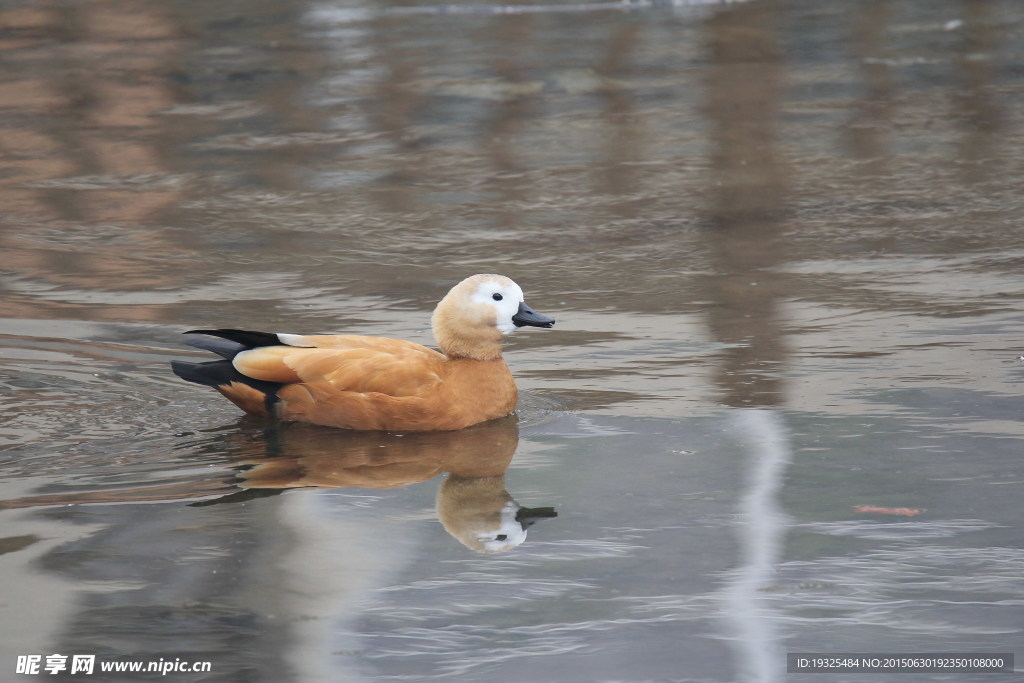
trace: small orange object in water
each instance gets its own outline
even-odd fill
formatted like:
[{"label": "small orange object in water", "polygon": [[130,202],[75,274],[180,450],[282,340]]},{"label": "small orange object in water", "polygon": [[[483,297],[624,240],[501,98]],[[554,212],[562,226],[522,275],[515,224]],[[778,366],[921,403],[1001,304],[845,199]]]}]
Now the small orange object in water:
[{"label": "small orange object in water", "polygon": [[915,516],[921,513],[921,509],[907,508],[890,508],[867,505],[854,506],[854,512],[859,513],[868,513],[894,515],[910,517]]}]

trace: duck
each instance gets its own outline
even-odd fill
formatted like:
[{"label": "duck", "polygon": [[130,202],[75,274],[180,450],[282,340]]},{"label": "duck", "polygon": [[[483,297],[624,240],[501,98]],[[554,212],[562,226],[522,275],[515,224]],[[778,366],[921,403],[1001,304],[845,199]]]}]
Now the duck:
[{"label": "duck", "polygon": [[260,417],[362,431],[454,431],[514,413],[519,399],[516,383],[502,355],[503,337],[522,327],[552,328],[556,319],[535,311],[525,303],[523,291],[511,278],[494,274],[476,274],[459,282],[438,302],[430,321],[439,351],[402,339],[355,335],[309,335],[261,332],[237,329],[197,329],[186,332],[188,345],[217,354],[222,359],[208,362],[171,361],[171,370],[183,380],[214,388],[246,413]]}]

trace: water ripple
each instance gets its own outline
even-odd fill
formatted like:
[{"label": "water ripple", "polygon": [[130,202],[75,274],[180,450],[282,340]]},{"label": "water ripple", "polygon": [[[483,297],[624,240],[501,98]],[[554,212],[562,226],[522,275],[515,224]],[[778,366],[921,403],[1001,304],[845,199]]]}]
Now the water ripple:
[{"label": "water ripple", "polygon": [[904,522],[880,522],[857,520],[849,520],[829,522],[817,522],[800,524],[795,527],[819,533],[876,540],[915,540],[927,538],[946,538],[970,531],[977,531],[999,527],[1000,525],[973,519],[957,519]]},{"label": "water ripple", "polygon": [[889,630],[895,634],[927,634],[949,644],[965,637],[1021,633],[1019,614],[1024,601],[1024,577],[1019,570],[1024,564],[1024,550],[1017,548],[956,548],[914,545],[903,548],[872,551],[857,557],[835,557],[806,562],[788,562],[781,565],[777,574],[780,584],[766,589],[766,598],[774,603],[777,618],[799,633],[803,629],[821,630],[833,625],[858,626]]}]

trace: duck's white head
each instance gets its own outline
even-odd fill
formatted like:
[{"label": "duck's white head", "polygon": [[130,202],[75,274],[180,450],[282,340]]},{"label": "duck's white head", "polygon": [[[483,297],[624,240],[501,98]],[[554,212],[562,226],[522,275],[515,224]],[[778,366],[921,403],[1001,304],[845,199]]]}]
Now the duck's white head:
[{"label": "duck's white head", "polygon": [[478,274],[467,278],[453,287],[435,309],[432,320],[434,335],[442,351],[450,357],[489,359],[500,357],[500,338],[521,326],[553,327],[554,319],[536,312],[526,304],[522,290],[514,281],[501,275]]}]

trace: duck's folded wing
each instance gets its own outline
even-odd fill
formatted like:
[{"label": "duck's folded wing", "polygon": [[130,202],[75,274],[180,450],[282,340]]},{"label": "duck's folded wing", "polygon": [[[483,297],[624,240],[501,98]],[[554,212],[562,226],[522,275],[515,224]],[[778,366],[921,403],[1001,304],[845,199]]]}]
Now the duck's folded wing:
[{"label": "duck's folded wing", "polygon": [[245,376],[259,380],[284,384],[309,384],[326,385],[339,392],[377,393],[398,397],[423,395],[424,390],[441,381],[441,367],[445,359],[441,354],[421,346],[409,343],[381,343],[396,341],[379,339],[376,344],[349,344],[340,348],[281,346],[260,347],[239,353],[233,360],[234,367]]}]

